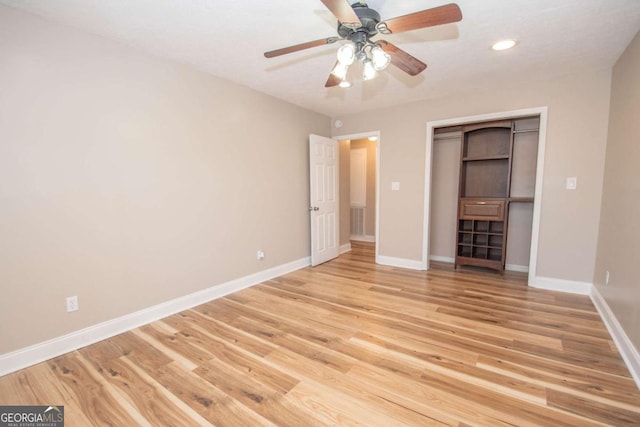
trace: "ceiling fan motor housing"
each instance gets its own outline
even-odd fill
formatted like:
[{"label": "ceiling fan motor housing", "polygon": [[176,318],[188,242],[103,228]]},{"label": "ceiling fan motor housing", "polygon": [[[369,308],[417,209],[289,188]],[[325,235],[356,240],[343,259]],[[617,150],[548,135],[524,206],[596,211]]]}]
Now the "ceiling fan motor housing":
[{"label": "ceiling fan motor housing", "polygon": [[[378,33],[376,26],[380,22],[381,18],[378,12],[369,8],[366,4],[360,3],[353,3],[351,6],[358,17],[362,26],[357,27],[339,22],[338,25],[337,31],[340,37],[356,42],[364,35],[366,39],[375,35]],[[361,37],[355,37],[357,40],[351,40],[355,33],[360,33]]]}]

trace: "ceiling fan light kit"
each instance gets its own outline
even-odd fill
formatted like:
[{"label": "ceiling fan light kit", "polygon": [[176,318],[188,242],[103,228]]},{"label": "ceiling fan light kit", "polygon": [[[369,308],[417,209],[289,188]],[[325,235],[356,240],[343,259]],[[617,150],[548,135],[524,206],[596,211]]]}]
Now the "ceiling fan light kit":
[{"label": "ceiling fan light kit", "polygon": [[357,61],[361,61],[363,65],[363,81],[373,79],[378,71],[384,70],[390,63],[411,76],[415,76],[426,69],[426,64],[386,40],[372,41],[373,37],[380,33],[386,35],[460,21],[463,16],[457,4],[449,4],[382,21],[378,12],[369,8],[364,0],[349,5],[345,0],[320,0],[334,15],[338,21],[337,32],[339,37],[332,37],[299,44],[264,53],[266,59],[318,46],[334,43],[340,40],[349,41],[338,49],[336,63],[324,87],[347,87],[351,85],[346,80],[348,68]]},{"label": "ceiling fan light kit", "polygon": [[338,61],[334,68],[331,72],[334,76],[343,81],[346,79],[348,69],[348,65],[346,65]]},{"label": "ceiling fan light kit", "polygon": [[376,75],[376,69],[375,69],[371,60],[368,59],[364,61],[363,72],[363,80],[367,81],[373,79]]},{"label": "ceiling fan light kit", "polygon": [[363,80],[370,80],[376,76],[376,71],[380,71],[387,67],[391,60],[390,55],[385,52],[380,46],[369,44],[358,46],[354,43],[348,42],[338,49],[337,56],[338,62],[332,71],[333,75],[342,80],[340,87],[350,87],[342,83],[346,80],[348,69],[357,59],[363,61]]},{"label": "ceiling fan light kit", "polygon": [[337,56],[338,61],[342,64],[347,66],[352,65],[356,58],[356,49],[354,43],[347,43],[342,46],[338,49]]},{"label": "ceiling fan light kit", "polygon": [[391,60],[390,55],[385,52],[381,47],[376,45],[375,47],[371,49],[371,59],[374,68],[378,71],[385,69],[389,64]]}]

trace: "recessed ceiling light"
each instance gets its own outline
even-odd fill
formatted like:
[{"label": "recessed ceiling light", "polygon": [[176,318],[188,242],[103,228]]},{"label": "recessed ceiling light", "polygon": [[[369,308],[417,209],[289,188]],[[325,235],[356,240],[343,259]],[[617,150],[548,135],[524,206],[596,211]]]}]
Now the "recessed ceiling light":
[{"label": "recessed ceiling light", "polygon": [[377,141],[377,136],[371,136],[367,138],[369,139],[367,140],[374,142],[372,141]]},{"label": "recessed ceiling light", "polygon": [[346,88],[347,88],[351,87],[351,83],[345,80],[344,80],[339,83],[339,87]]},{"label": "recessed ceiling light", "polygon": [[492,45],[492,49],[496,51],[500,51],[509,49],[513,47],[517,44],[517,41],[513,39],[504,39],[506,40],[501,40],[496,42]]}]

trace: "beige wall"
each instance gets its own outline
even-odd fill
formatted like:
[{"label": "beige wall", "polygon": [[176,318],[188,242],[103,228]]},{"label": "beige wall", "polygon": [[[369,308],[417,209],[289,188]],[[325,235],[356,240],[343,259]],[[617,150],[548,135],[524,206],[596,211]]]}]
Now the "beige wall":
[{"label": "beige wall", "polygon": [[[123,45],[0,7],[0,264],[0,325],[0,353],[8,352],[265,269],[309,256],[308,179],[308,133],[330,134],[330,119],[180,65],[137,52]],[[78,295],[80,311],[66,314],[65,296]],[[264,261],[255,260],[258,248],[266,252]]]},{"label": "beige wall", "polygon": [[376,200],[376,183],[377,143],[369,140],[368,138],[364,138],[351,141],[351,149],[356,149],[363,148],[367,150],[366,179],[366,198],[365,221],[365,232],[367,236],[375,236],[375,222]]},{"label": "beige wall", "polygon": [[[549,106],[549,114],[543,187],[542,191],[540,235],[537,274],[544,277],[591,283],[593,275],[600,207],[610,92],[610,70],[588,70],[584,73],[540,81],[531,81],[518,85],[504,85],[444,98],[413,103],[391,108],[338,117],[344,124],[339,130],[333,129],[334,134],[347,134],[381,130],[380,175],[380,226],[378,240],[379,255],[417,261],[422,260],[426,131],[426,122],[543,106]],[[569,176],[578,176],[579,189],[575,191],[565,191],[565,179]],[[401,190],[392,192],[389,185],[393,181],[401,182]]]},{"label": "beige wall", "polygon": [[[593,280],[599,292],[604,298],[635,347],[640,351],[640,281],[638,277],[638,262],[640,258],[640,77],[640,34],[639,32],[613,68],[610,120],[608,137],[602,206],[596,266]],[[606,270],[611,274],[609,284],[605,284]]]}]

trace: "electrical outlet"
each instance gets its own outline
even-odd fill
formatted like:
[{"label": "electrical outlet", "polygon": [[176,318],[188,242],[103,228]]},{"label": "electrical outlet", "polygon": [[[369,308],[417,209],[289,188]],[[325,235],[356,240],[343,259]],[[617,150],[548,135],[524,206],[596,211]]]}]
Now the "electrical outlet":
[{"label": "electrical outlet", "polygon": [[73,312],[78,310],[79,308],[78,297],[76,296],[71,296],[66,298],[66,304],[67,312]]},{"label": "electrical outlet", "polygon": [[260,250],[258,250],[257,253],[257,260],[261,260],[265,258],[265,254],[264,251]]},{"label": "electrical outlet", "polygon": [[610,275],[609,271],[606,271],[605,276],[605,285],[609,285]]}]

